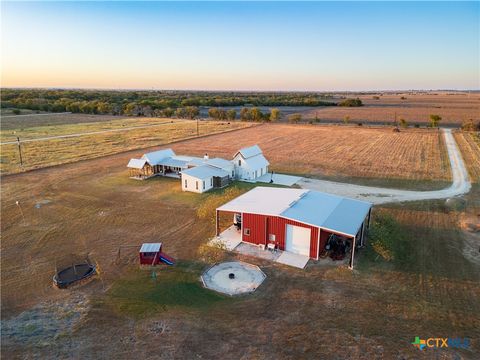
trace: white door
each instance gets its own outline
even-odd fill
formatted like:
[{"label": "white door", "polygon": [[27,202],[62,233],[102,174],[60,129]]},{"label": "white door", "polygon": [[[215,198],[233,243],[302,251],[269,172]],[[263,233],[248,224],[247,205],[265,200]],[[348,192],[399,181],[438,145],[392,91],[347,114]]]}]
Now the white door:
[{"label": "white door", "polygon": [[294,253],[302,255],[309,256],[310,254],[310,245],[311,229],[292,225],[287,225],[286,232],[286,237],[285,250]]}]

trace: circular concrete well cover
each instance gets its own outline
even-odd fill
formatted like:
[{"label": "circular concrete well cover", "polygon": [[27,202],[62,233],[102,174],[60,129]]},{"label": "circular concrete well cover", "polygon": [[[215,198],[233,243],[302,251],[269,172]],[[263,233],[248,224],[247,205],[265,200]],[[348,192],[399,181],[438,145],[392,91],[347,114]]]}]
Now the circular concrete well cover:
[{"label": "circular concrete well cover", "polygon": [[201,277],[205,287],[216,291],[230,295],[237,295],[252,292],[263,282],[266,276],[260,269],[258,266],[253,265],[243,262],[226,262],[215,265],[206,271]]}]

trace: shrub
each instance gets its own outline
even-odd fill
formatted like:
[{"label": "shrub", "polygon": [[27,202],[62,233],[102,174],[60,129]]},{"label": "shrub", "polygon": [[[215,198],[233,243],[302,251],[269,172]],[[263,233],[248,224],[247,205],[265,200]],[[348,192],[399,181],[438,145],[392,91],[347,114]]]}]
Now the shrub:
[{"label": "shrub", "polygon": [[225,244],[219,242],[215,242],[212,244],[204,244],[200,245],[197,251],[198,257],[203,261],[207,263],[218,263],[224,260],[226,255],[225,252],[226,248]]},{"label": "shrub", "polygon": [[18,109],[14,109],[13,108],[12,113],[16,115],[20,115],[21,113],[22,112]]},{"label": "shrub", "polygon": [[469,119],[469,120],[463,122],[461,128],[465,131],[480,131],[480,122],[475,123],[473,119]]},{"label": "shrub", "polygon": [[358,107],[363,106],[363,104],[361,100],[357,98],[355,99],[347,99],[339,103],[338,106],[347,107]]}]

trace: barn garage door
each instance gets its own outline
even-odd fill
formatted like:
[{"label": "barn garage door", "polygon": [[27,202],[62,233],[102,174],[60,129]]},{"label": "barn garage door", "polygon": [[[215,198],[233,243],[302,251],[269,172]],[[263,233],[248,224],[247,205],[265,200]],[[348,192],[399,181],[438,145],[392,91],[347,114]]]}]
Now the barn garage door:
[{"label": "barn garage door", "polygon": [[310,247],[311,229],[292,225],[287,225],[286,234],[286,239],[285,250],[294,253],[302,255],[309,256],[310,254]]}]

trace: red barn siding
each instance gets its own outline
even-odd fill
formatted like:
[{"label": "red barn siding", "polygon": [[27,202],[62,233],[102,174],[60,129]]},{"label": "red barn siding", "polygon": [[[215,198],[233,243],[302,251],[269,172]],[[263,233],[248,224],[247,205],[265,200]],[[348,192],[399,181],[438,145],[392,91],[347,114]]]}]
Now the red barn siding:
[{"label": "red barn siding", "polygon": [[[266,222],[267,216],[263,215],[260,215],[244,213],[242,215],[242,229],[243,227],[242,236],[242,240],[246,242],[257,244],[266,244]],[[250,235],[245,235],[245,229],[250,229]]]},{"label": "red barn siding", "polygon": [[[302,223],[280,217],[243,213],[242,220],[242,225],[243,229],[242,240],[246,242],[257,244],[266,244],[268,241],[269,234],[274,234],[276,239],[275,240],[278,247],[281,251],[285,249],[285,243],[286,225],[292,225],[311,229],[310,250],[310,257],[316,259],[318,254],[318,244],[319,228]],[[250,236],[245,235],[245,229],[250,229]]]}]

